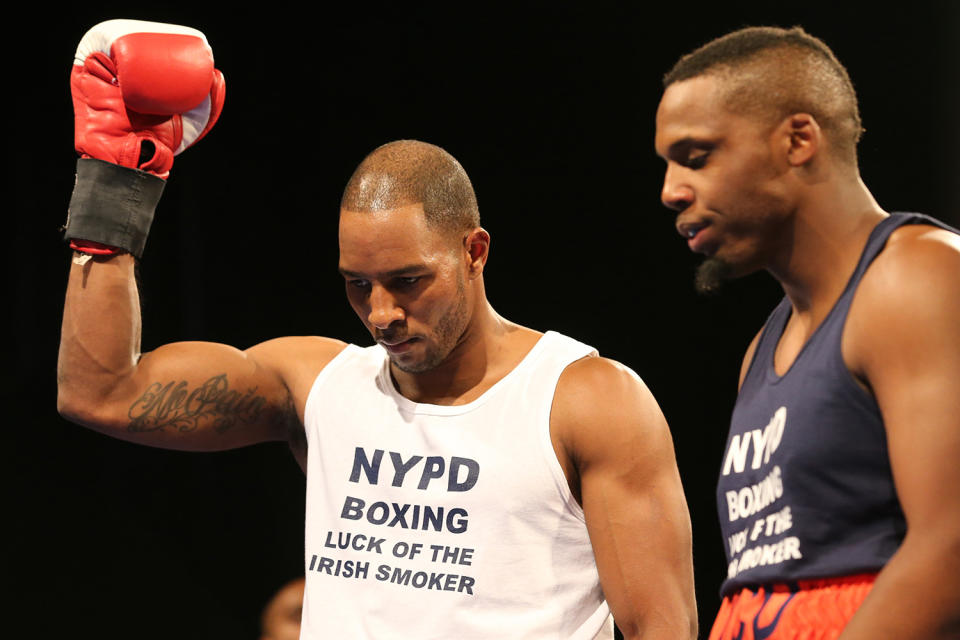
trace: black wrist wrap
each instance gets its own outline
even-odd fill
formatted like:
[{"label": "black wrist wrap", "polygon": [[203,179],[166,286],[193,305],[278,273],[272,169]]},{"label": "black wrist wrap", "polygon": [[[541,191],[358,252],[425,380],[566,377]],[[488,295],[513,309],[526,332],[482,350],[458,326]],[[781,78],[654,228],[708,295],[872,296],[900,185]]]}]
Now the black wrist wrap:
[{"label": "black wrist wrap", "polygon": [[143,171],[124,167],[100,160],[80,158],[77,164],[76,183],[71,199],[64,231],[65,239],[87,240],[124,249],[139,259],[142,254],[156,208],[165,185],[165,180]]}]

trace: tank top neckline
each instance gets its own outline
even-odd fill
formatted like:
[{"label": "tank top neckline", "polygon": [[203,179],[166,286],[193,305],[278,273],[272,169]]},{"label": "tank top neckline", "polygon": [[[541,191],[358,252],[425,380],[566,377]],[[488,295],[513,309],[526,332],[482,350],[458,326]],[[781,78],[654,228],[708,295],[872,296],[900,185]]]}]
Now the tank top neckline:
[{"label": "tank top neckline", "polygon": [[[869,234],[857,263],[840,294],[834,302],[828,312],[803,344],[786,371],[781,375],[776,372],[776,353],[783,336],[786,326],[793,314],[792,303],[786,295],[777,307],[785,306],[786,310],[778,322],[770,323],[763,330],[765,335],[760,339],[768,338],[770,340],[769,353],[759,354],[765,356],[765,377],[769,384],[776,385],[787,378],[808,351],[837,313],[841,306],[854,290],[865,272],[868,265],[879,251],[870,251],[875,238],[895,219],[903,216],[896,214],[889,214],[876,224]],[[843,312],[849,312],[849,305]],[[841,324],[845,326],[846,316]]]}]

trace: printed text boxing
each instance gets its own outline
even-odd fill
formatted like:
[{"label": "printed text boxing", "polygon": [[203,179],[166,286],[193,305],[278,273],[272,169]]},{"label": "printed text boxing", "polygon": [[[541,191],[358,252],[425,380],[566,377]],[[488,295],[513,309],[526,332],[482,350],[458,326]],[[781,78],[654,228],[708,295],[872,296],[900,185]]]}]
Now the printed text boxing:
[{"label": "printed text boxing", "polygon": [[340,517],[349,520],[359,520],[364,519],[371,524],[406,529],[415,529],[440,531],[445,530],[457,534],[466,532],[468,524],[468,513],[465,509],[457,507],[453,508],[435,507],[427,505],[388,503],[380,500],[367,505],[366,500],[347,495],[342,509]]},{"label": "printed text boxing", "polygon": [[784,492],[780,466],[774,466],[770,473],[757,484],[741,488],[739,491],[727,491],[725,495],[727,501],[729,521],[732,522],[738,519],[750,516],[764,509],[783,496]]}]

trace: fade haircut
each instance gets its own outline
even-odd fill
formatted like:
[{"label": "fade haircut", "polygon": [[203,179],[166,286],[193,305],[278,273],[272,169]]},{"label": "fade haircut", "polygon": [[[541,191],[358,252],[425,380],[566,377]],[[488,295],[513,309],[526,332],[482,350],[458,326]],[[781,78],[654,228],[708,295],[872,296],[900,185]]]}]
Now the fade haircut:
[{"label": "fade haircut", "polygon": [[341,202],[341,209],[358,212],[383,211],[422,202],[427,225],[449,234],[464,232],[480,225],[478,206],[472,185],[464,169],[453,156],[438,146],[414,140],[398,140],[378,147],[363,160],[347,183]]},{"label": "fade haircut", "polygon": [[768,121],[773,126],[792,113],[809,113],[815,118],[840,158],[856,165],[856,148],[863,130],[855,91],[847,71],[824,42],[797,26],[790,29],[774,27],[747,27],[720,37],[681,57],[663,79],[664,89],[677,82],[704,75],[715,75],[723,80],[722,97],[725,107],[733,113],[752,115]]}]

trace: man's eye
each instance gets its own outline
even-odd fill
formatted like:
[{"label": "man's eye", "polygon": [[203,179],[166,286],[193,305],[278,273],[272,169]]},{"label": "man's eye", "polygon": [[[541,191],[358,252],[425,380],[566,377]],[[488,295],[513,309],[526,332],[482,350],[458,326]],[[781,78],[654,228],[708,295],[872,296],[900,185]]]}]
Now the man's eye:
[{"label": "man's eye", "polygon": [[401,286],[410,286],[414,285],[420,281],[421,277],[417,276],[412,277],[403,277],[397,278],[397,283]]},{"label": "man's eye", "polygon": [[709,154],[704,152],[698,154],[689,156],[685,164],[687,168],[694,169],[699,169],[704,167],[707,161]]},{"label": "man's eye", "polygon": [[348,280],[347,283],[351,288],[361,289],[365,289],[369,288],[369,281],[361,279],[355,279],[353,280]]}]

